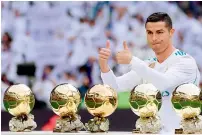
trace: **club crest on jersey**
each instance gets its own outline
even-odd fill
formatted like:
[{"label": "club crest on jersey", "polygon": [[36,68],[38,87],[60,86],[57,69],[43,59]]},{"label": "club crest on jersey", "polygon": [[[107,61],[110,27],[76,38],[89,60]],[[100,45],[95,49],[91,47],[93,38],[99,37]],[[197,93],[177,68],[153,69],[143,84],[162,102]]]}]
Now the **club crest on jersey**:
[{"label": "club crest on jersey", "polygon": [[151,68],[154,68],[155,67],[155,63],[153,63],[149,64],[150,69]]}]

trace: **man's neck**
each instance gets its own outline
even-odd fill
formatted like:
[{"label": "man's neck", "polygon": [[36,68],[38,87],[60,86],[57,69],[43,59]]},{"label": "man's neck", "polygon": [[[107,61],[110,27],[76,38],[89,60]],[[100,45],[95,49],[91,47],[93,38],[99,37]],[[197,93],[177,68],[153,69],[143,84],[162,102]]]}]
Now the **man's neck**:
[{"label": "man's neck", "polygon": [[156,56],[159,63],[161,63],[165,61],[173,52],[176,48],[174,46],[170,46],[162,52],[160,53],[156,53]]}]

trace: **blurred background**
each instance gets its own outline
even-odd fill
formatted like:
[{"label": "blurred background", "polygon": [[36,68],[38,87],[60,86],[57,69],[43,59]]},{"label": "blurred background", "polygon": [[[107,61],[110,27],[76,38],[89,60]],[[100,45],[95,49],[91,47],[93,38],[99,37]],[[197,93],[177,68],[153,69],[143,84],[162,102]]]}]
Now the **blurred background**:
[{"label": "blurred background", "polygon": [[[49,98],[51,90],[58,84],[65,83],[70,83],[79,89],[83,98],[87,90],[96,84],[101,84],[100,71],[98,63],[98,52],[100,48],[105,47],[106,40],[110,39],[112,55],[109,64],[117,76],[121,75],[128,70],[126,66],[116,64],[114,54],[118,51],[122,49],[122,44],[123,40],[127,41],[130,49],[134,55],[143,60],[145,60],[155,55],[147,45],[145,29],[145,22],[147,17],[154,12],[167,12],[172,19],[175,30],[173,41],[175,47],[188,53],[194,57],[198,65],[200,71],[202,74],[202,39],[202,2],[193,1],[179,2],[111,2],[107,1],[97,2],[58,2],[37,2],[33,1],[25,2],[11,2],[1,1],[1,99],[3,99],[3,95],[6,89],[11,85],[17,83],[23,83],[29,86],[33,91],[36,98],[36,104],[32,112],[38,125],[37,130],[52,130],[54,126],[56,117],[49,106]],[[110,130],[125,131],[131,131],[135,126],[135,122],[137,118],[130,109],[128,102],[129,91],[118,93],[119,99],[118,109],[109,118],[111,122]],[[8,123],[12,116],[5,111],[3,104],[1,104],[1,130],[8,130]],[[83,122],[87,122],[92,117],[86,110],[83,101],[80,106],[79,114],[81,115]],[[202,87],[202,76],[200,85]]]}]

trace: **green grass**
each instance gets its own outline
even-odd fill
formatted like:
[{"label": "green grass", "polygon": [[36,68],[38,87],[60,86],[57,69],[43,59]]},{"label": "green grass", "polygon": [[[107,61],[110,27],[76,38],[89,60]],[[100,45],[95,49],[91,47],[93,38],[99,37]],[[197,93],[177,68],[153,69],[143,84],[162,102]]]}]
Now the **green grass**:
[{"label": "green grass", "polygon": [[130,109],[129,100],[130,92],[119,92],[118,95],[118,107],[116,108],[121,109]]}]

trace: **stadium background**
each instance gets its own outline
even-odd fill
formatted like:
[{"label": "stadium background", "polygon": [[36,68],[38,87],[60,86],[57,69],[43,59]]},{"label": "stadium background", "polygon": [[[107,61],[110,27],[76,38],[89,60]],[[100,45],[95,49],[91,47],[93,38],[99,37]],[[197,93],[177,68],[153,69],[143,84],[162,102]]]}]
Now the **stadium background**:
[{"label": "stadium background", "polygon": [[[104,47],[107,39],[110,39],[112,52],[112,56],[109,63],[116,75],[120,75],[128,71],[127,66],[116,64],[114,55],[117,51],[122,49],[122,44],[123,40],[127,41],[130,48],[134,55],[144,60],[154,56],[152,50],[148,47],[146,39],[144,24],[147,17],[154,12],[167,12],[171,17],[173,21],[173,25],[176,30],[173,40],[174,46],[192,55],[195,59],[201,72],[202,72],[202,43],[201,39],[202,31],[202,2],[133,2],[55,2],[6,2],[2,1],[1,4],[1,99],[3,99],[3,94],[8,86],[17,83],[23,83],[28,85],[33,91],[36,97],[36,103],[33,112],[36,121],[38,125],[37,130],[52,130],[56,117],[49,107],[49,96],[51,91],[57,84],[64,83],[70,83],[79,89],[83,97],[85,93],[92,85],[102,83],[100,76],[100,72],[98,62],[98,54],[99,48]],[[118,92],[119,101],[118,108],[109,118],[111,122],[110,130],[123,131],[130,130],[134,127],[137,117],[130,109],[128,102],[129,92]],[[1,104],[2,123],[1,128],[3,131],[8,130],[8,123],[12,116],[5,111],[3,104]],[[79,112],[83,122],[87,122],[92,117],[86,110],[82,101]],[[202,80],[200,86],[202,85]]]}]

